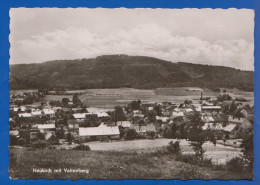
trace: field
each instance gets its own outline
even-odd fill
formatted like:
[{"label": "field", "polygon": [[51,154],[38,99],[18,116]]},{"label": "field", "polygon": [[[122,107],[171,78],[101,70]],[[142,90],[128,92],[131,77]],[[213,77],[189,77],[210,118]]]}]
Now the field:
[{"label": "field", "polygon": [[[172,139],[160,138],[158,139],[150,140],[144,139],[125,141],[102,142],[96,141],[98,142],[93,142],[85,143],[90,146],[91,150],[100,151],[111,151],[130,152],[145,153],[154,152],[163,147],[167,146],[170,141],[176,142],[176,139]],[[209,159],[210,157],[214,164],[220,164],[233,158],[242,154],[240,151],[240,148],[236,148],[228,146],[225,146],[221,144],[217,144],[215,147],[211,142],[206,142],[203,147],[206,151],[205,153],[205,157]],[[181,149],[184,154],[192,154],[194,153],[192,149],[189,145],[188,141],[184,140],[179,140],[180,142]],[[73,145],[62,145],[57,147],[60,149],[66,149],[74,147]],[[221,141],[218,142],[221,143]]]},{"label": "field", "polygon": [[[162,102],[166,101],[171,102],[177,102],[182,101],[186,99],[191,99],[195,102],[199,100],[200,96],[200,91],[192,92],[194,91],[189,91],[185,88],[175,88],[167,89],[169,88],[151,90],[147,90],[127,88],[120,88],[118,89],[90,89],[86,91],[90,93],[79,95],[79,96],[83,103],[85,103],[87,106],[101,108],[106,108],[110,109],[116,106],[123,106],[134,100],[138,100],[139,99],[145,102],[149,101],[154,102]],[[47,102],[51,100],[62,100],[63,97],[72,98],[73,95],[47,95],[43,100]],[[210,96],[208,95],[217,96],[218,93],[208,90],[205,91],[205,96]]]},{"label": "field", "polygon": [[[156,152],[152,153],[140,153],[112,151],[83,151],[73,150],[51,149],[14,148],[10,148],[10,163],[9,174],[12,179],[22,178],[25,179],[36,179],[40,178],[51,179],[55,178],[58,179],[70,179],[74,180],[82,178],[87,179],[178,179],[183,178],[182,173],[186,171],[200,172],[207,179],[247,179],[249,178],[248,174],[242,173],[228,172],[222,169],[214,169],[210,167],[200,166],[192,166],[184,162],[176,161],[173,155]],[[64,172],[64,168],[77,170],[77,169],[90,171],[88,173],[75,173]],[[37,173],[32,171],[35,169],[47,169],[52,170],[52,172],[46,173]],[[63,170],[59,172],[54,172],[55,168]],[[190,178],[201,178],[195,174]]]},{"label": "field", "polygon": [[[127,88],[109,89],[90,89],[86,90],[88,93],[80,95],[79,96],[83,103],[90,107],[105,108],[110,109],[116,106],[123,106],[129,103],[134,100],[138,100],[139,99],[144,102],[164,102],[166,101],[175,103],[178,102],[186,100],[184,99],[189,99],[193,101],[193,103],[198,103],[201,95],[201,91],[197,88],[191,88],[183,87],[181,88],[162,88],[147,90]],[[47,95],[44,99],[44,101],[48,102],[51,100],[59,100],[61,101],[63,97],[72,98],[74,95]],[[241,91],[236,92],[241,95],[244,95],[246,99],[250,100],[249,104],[253,105],[254,98],[253,93]],[[203,89],[203,95],[204,97],[208,96],[215,97],[219,95],[219,93],[208,89]]]},{"label": "field", "polygon": [[[219,92],[213,91],[209,89],[204,89],[189,87],[180,87],[176,88],[166,88],[148,89],[150,90],[128,88],[106,89],[91,89],[75,91],[70,91],[71,95],[47,95],[44,99],[45,102],[49,102],[51,100],[57,100],[61,101],[63,97],[64,98],[68,98],[72,99],[74,93],[81,93],[85,92],[87,93],[79,95],[79,96],[83,103],[90,107],[93,107],[111,109],[117,106],[123,106],[131,102],[131,101],[140,99],[144,102],[164,102],[166,101],[175,103],[189,99],[193,101],[193,103],[198,103],[201,95],[201,90],[203,90],[203,97],[215,97],[219,95]],[[247,92],[239,90],[232,91],[237,95],[242,95],[249,101],[243,103],[246,104],[254,105],[254,96],[253,92]],[[31,92],[35,90],[17,90],[15,91],[11,91],[11,94],[15,94],[25,92]],[[32,104],[32,105],[36,106],[40,105],[40,102],[37,102]]]}]

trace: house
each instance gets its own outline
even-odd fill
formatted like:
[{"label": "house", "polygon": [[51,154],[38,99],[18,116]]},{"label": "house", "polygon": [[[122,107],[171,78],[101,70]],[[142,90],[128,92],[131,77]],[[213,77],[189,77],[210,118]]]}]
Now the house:
[{"label": "house", "polygon": [[215,121],[213,117],[212,116],[204,115],[200,118],[205,122],[214,122]]},{"label": "house", "polygon": [[42,113],[41,111],[35,111],[31,112],[32,116],[35,117],[39,117],[43,114]]},{"label": "house", "polygon": [[193,112],[193,109],[189,108],[187,108],[183,110],[184,112],[188,113]]},{"label": "house", "polygon": [[21,112],[25,112],[26,111],[26,107],[25,106],[21,106],[20,109]]},{"label": "house", "polygon": [[60,107],[53,107],[54,112],[55,111],[62,110],[64,108]]},{"label": "house", "polygon": [[129,121],[117,121],[116,124],[117,126],[121,126],[125,128],[130,128],[131,126],[131,122]]},{"label": "house", "polygon": [[148,133],[146,132],[152,132],[150,131],[156,132],[156,129],[154,124],[150,124],[144,125],[132,124],[130,128],[135,129],[138,134],[145,135]]},{"label": "house", "polygon": [[223,130],[223,126],[219,123],[206,123],[202,126],[202,130],[209,130],[222,131]]},{"label": "house", "polygon": [[134,114],[133,117],[138,118],[144,118],[144,115],[142,114]]},{"label": "house", "polygon": [[109,117],[109,115],[105,112],[98,112],[96,113],[98,117],[99,118]]},{"label": "house", "polygon": [[170,111],[166,110],[165,110],[161,112],[163,113],[162,114],[165,116],[170,116]]},{"label": "house", "polygon": [[221,111],[221,107],[219,106],[202,106],[201,109],[203,113],[219,113]]},{"label": "house", "polygon": [[13,110],[15,112],[16,112],[20,109],[18,107],[14,107]]},{"label": "house", "polygon": [[223,128],[223,130],[227,138],[232,139],[241,139],[241,134],[243,130],[244,129],[240,127],[236,124],[231,123],[227,125]]},{"label": "house", "polygon": [[12,136],[19,137],[19,131],[17,130],[10,130],[9,132],[9,136]]},{"label": "house", "polygon": [[237,124],[238,126],[245,129],[253,127],[252,126],[252,125],[250,121],[246,118],[236,118],[232,116],[229,116],[228,118],[228,122],[231,123]]},{"label": "house", "polygon": [[17,115],[21,118],[28,118],[32,117],[32,114],[30,113],[21,113]]},{"label": "house", "polygon": [[53,134],[49,132],[44,135],[44,139],[46,140],[48,144],[59,144],[59,139]]},{"label": "house", "polygon": [[142,111],[138,110],[133,110],[133,114],[135,115],[139,115],[142,114]]},{"label": "house", "polygon": [[71,119],[67,121],[68,128],[70,129],[79,128],[79,122],[80,121]]},{"label": "house", "polygon": [[168,117],[164,117],[156,116],[156,120],[161,121],[164,123],[168,121],[170,119]]},{"label": "house", "polygon": [[93,113],[75,113],[77,114],[73,114],[73,117],[78,120],[82,120],[86,119],[86,115],[90,115]]},{"label": "house", "polygon": [[52,124],[38,124],[37,127],[39,129],[40,133],[47,133],[48,132],[55,133],[55,124],[51,123]]},{"label": "house", "polygon": [[113,139],[120,139],[120,134],[118,126],[108,126],[102,123],[102,124],[97,127],[80,127],[79,130],[79,141],[82,142],[98,140]]},{"label": "house", "polygon": [[[183,117],[184,116],[184,112],[180,111],[178,108],[177,112],[175,108],[173,112],[172,111],[172,115],[173,119],[175,117],[181,117],[179,116]],[[178,112],[178,110],[179,110],[179,111]]]},{"label": "house", "polygon": [[50,109],[44,109],[43,112],[44,114],[50,116],[50,117],[54,117],[55,115],[55,114],[54,110]]}]

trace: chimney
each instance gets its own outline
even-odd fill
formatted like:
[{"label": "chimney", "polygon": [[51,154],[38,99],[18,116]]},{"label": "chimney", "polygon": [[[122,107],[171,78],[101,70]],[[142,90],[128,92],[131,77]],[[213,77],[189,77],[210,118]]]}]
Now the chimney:
[{"label": "chimney", "polygon": [[203,100],[203,92],[201,90],[201,100]]}]

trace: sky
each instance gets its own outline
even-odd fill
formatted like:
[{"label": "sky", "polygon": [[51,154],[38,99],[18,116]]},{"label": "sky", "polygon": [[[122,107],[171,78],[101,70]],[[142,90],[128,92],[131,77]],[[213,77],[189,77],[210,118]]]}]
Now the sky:
[{"label": "sky", "polygon": [[91,58],[102,55],[123,54],[132,55],[149,56],[173,62],[186,62],[202,64],[226,66],[244,70],[254,70],[254,11],[249,9],[141,9],[127,9],[123,8],[113,9],[107,9],[99,8],[95,9],[81,8],[72,9],[72,8],[61,9],[57,8],[15,8],[10,10],[10,64],[35,63],[39,63],[52,60]]}]

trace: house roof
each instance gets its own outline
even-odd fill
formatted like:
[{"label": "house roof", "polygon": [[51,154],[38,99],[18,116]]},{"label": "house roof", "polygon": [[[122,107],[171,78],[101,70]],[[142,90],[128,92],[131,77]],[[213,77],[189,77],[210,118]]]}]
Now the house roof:
[{"label": "house roof", "polygon": [[202,106],[202,109],[207,110],[219,110],[222,108],[219,106]]},{"label": "house roof", "polygon": [[44,114],[48,115],[53,114],[55,114],[54,110],[50,109],[45,109],[43,110]]},{"label": "house roof", "polygon": [[202,119],[203,121],[208,122],[214,122],[215,121],[213,117],[211,116],[203,116]]},{"label": "house roof", "polygon": [[99,118],[102,117],[108,117],[109,115],[105,112],[98,112],[96,113]]},{"label": "house roof", "polygon": [[205,123],[202,128],[202,130],[208,130],[206,129],[215,130],[223,130],[223,126],[221,124],[217,123]]},{"label": "house roof", "polygon": [[237,125],[235,124],[229,124],[227,125],[222,129],[227,132],[232,132]]},{"label": "house roof", "polygon": [[109,126],[102,124],[97,127],[80,127],[79,130],[79,136],[103,136],[114,135],[118,135],[120,134],[118,126]]},{"label": "house roof", "polygon": [[132,124],[130,128],[132,128],[136,130],[136,132],[140,133],[144,133],[148,131],[152,131],[156,132],[156,128],[155,128],[154,124],[149,124],[142,126],[137,125],[139,124],[134,124],[133,126]]},{"label": "house roof", "polygon": [[20,117],[22,117],[27,118],[25,117],[29,118],[27,117],[32,117],[32,114],[30,113],[22,113],[17,115]]},{"label": "house roof", "polygon": [[39,124],[37,125],[38,129],[51,129],[55,128],[55,124]]},{"label": "house roof", "polygon": [[156,120],[161,120],[162,122],[166,122],[170,119],[168,117],[164,117],[156,116]]},{"label": "house roof", "polygon": [[9,131],[9,135],[16,136],[20,135],[19,134],[19,131],[17,130],[11,130],[13,131]]},{"label": "house roof", "polygon": [[184,116],[184,113],[182,112],[177,112],[173,111],[172,114],[172,116],[177,116],[175,117],[180,116]]},{"label": "house roof", "polygon": [[35,111],[30,113],[34,116],[36,116],[41,115],[41,111]]},{"label": "house roof", "polygon": [[184,111],[189,112],[191,112],[194,111],[190,108],[186,108],[188,109],[184,109]]},{"label": "house roof", "polygon": [[77,114],[73,114],[73,117],[76,119],[82,119],[86,118],[86,115],[90,115],[93,113],[75,113]]},{"label": "house roof", "polygon": [[53,134],[49,132],[44,135],[45,140],[49,140],[53,135]]},{"label": "house roof", "polygon": [[117,125],[119,126],[126,127],[130,127],[131,126],[131,122],[129,121],[117,121]]}]

